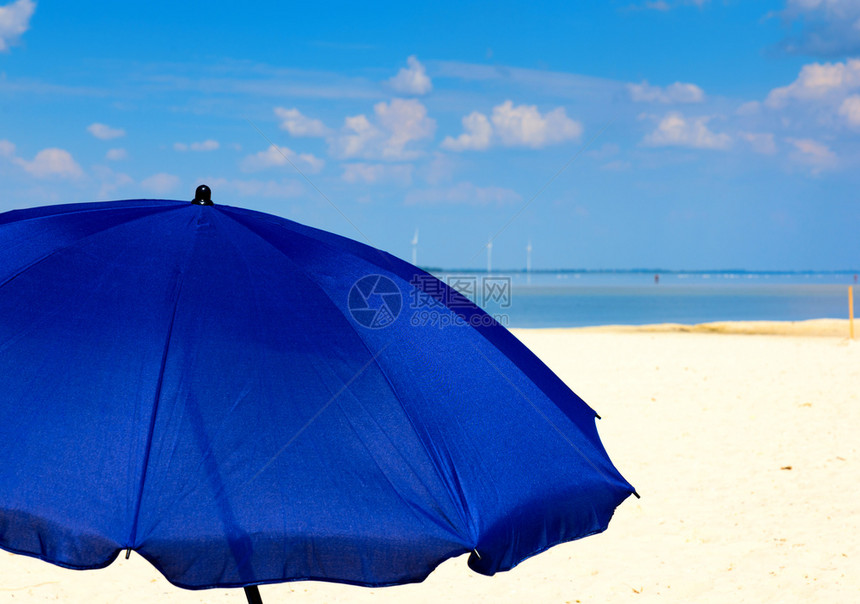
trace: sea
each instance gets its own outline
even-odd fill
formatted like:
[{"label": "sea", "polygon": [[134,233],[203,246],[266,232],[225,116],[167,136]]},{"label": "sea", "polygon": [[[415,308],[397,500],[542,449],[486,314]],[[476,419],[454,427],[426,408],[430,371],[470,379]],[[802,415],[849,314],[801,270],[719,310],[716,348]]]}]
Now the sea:
[{"label": "sea", "polygon": [[470,298],[505,326],[514,328],[569,327],[604,325],[638,325],[660,323],[694,324],[721,321],[796,321],[821,318],[849,318],[849,285],[854,287],[854,311],[858,310],[860,294],[856,271],[802,272],[720,271],[664,271],[642,270],[616,271],[550,271],[530,272],[518,271],[478,272],[433,270],[433,274]]}]

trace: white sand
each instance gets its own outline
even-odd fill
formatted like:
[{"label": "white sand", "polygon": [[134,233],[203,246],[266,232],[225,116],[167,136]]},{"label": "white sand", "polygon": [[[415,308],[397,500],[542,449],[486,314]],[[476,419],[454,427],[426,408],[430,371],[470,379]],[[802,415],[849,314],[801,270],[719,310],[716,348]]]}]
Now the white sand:
[{"label": "white sand", "polygon": [[[623,502],[606,533],[554,548],[493,579],[477,575],[466,568],[465,557],[446,562],[424,584],[382,589],[371,589],[307,582],[261,587],[265,602],[628,602],[860,602],[860,501],[857,484],[860,473],[860,344],[837,337],[750,335],[635,331],[523,330],[515,333],[605,418],[599,424],[603,441],[618,467],[644,497]],[[0,602],[58,601],[76,603],[244,602],[241,590],[184,591],[173,587],[136,554],[101,571],[69,571],[35,560],[0,552]]]}]

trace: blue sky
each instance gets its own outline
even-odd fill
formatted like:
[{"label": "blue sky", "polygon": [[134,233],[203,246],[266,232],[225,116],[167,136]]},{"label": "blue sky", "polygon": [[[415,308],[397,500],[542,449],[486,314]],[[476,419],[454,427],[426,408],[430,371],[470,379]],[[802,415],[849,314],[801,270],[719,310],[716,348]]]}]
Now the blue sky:
[{"label": "blue sky", "polygon": [[191,7],[172,2],[0,2],[0,210],[55,203],[149,197],[190,200],[197,183],[210,184],[215,202],[262,210],[368,242],[409,260],[416,228],[419,264],[449,267],[485,267],[487,241],[492,237],[494,267],[523,267],[531,240],[534,268],[849,269],[860,266],[860,3],[855,0],[683,0],[516,3],[309,3],[257,2],[252,5],[218,2]]}]

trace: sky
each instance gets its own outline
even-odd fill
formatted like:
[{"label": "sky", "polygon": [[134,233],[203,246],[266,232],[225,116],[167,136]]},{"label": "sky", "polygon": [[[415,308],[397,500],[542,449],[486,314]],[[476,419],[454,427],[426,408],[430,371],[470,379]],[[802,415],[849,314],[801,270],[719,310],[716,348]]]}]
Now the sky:
[{"label": "sky", "polygon": [[860,257],[860,0],[639,0],[521,3],[506,2],[432,3],[149,2],[0,0],[0,211],[56,203],[141,198],[191,199],[198,183],[211,186],[214,202],[264,211],[354,238],[411,261],[415,237],[419,265],[452,268],[485,268],[491,240],[493,268],[524,268],[529,244],[533,268],[626,269],[855,270]]}]

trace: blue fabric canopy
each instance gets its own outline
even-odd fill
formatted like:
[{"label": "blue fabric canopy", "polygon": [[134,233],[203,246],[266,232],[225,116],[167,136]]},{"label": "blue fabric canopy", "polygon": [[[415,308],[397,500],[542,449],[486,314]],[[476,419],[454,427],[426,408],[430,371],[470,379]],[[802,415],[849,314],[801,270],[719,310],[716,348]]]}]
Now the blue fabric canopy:
[{"label": "blue fabric canopy", "polygon": [[375,586],[420,581],[447,558],[470,552],[469,566],[490,576],[552,546],[604,530],[617,505],[634,491],[610,462],[595,429],[595,413],[519,341],[461,295],[415,267],[367,245],[266,214],[227,206],[158,200],[133,200],[33,208],[0,215],[0,547],[71,568],[104,568],[126,547],[145,557],[174,584],[187,588],[229,587],[307,578]]}]

